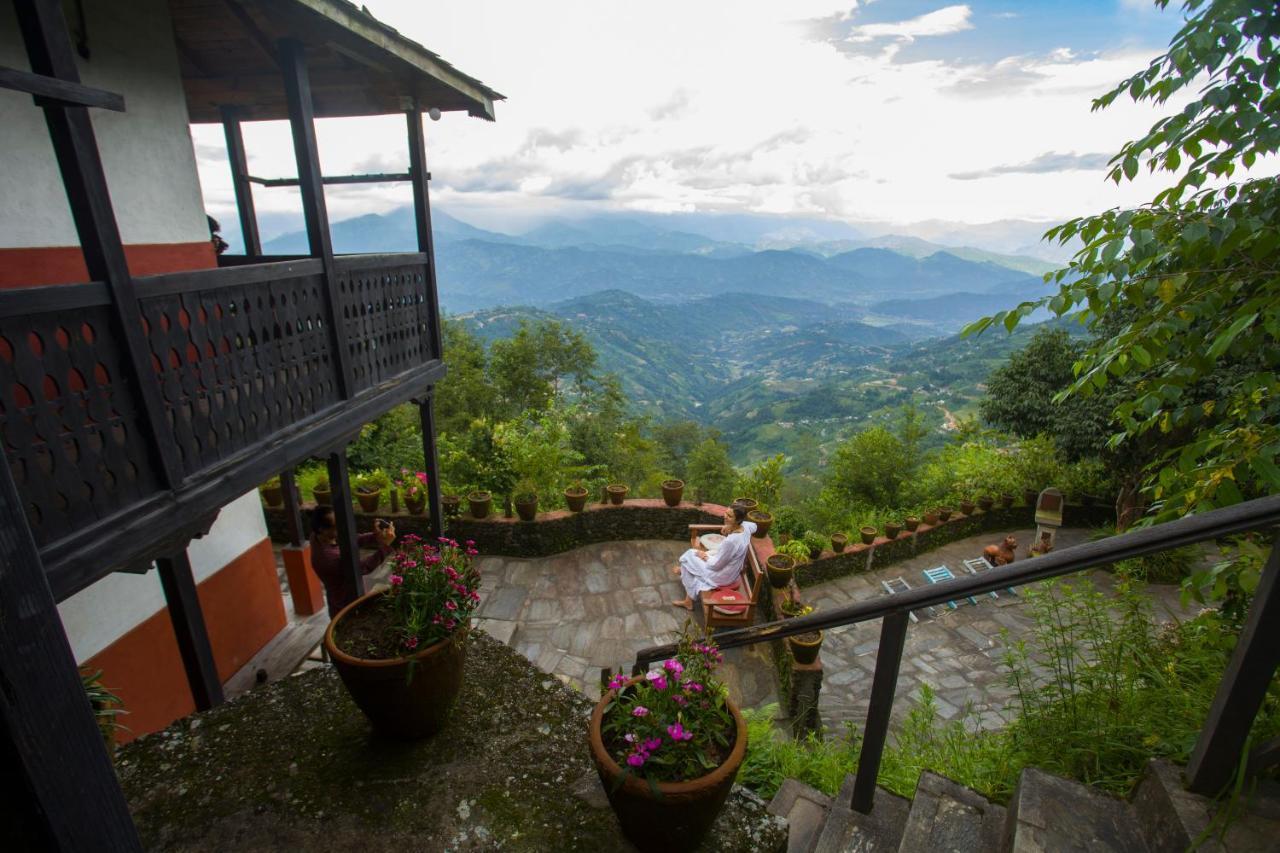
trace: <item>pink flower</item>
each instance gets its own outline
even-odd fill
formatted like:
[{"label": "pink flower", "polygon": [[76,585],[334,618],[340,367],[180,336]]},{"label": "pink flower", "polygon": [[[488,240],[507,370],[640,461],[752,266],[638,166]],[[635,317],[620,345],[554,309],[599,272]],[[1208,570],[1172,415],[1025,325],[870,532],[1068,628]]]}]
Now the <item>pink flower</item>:
[{"label": "pink flower", "polygon": [[393,586],[398,586],[402,585],[404,580],[402,576],[398,574],[393,573],[388,576],[389,583]]},{"label": "pink flower", "polygon": [[663,667],[674,676],[679,676],[683,673],[684,668],[680,661],[674,658],[664,661]]},{"label": "pink flower", "polygon": [[702,684],[690,680],[682,683],[682,686],[685,690],[696,693],[702,692],[703,688]]},{"label": "pink flower", "polygon": [[426,472],[418,471],[415,476],[425,485],[426,485],[428,481],[427,477]]},{"label": "pink flower", "polygon": [[629,678],[622,673],[618,673],[609,681],[608,688],[614,690],[619,689],[627,684]]},{"label": "pink flower", "polygon": [[451,611],[457,611],[457,605],[453,600],[448,600],[444,603],[446,608]]},{"label": "pink flower", "polygon": [[627,763],[632,767],[638,768],[644,765],[646,761],[646,756],[639,752],[630,754],[627,758]]},{"label": "pink flower", "polygon": [[633,733],[626,733],[624,736],[624,740],[628,743],[634,744],[637,740],[637,736]]},{"label": "pink flower", "polygon": [[646,675],[647,680],[651,683],[653,687],[660,691],[667,689],[668,685],[666,677],[660,672],[652,671]]},{"label": "pink flower", "polygon": [[662,747],[662,740],[659,738],[649,738],[651,739],[646,739],[642,745],[643,750],[650,753],[656,751]]},{"label": "pink flower", "polygon": [[672,740],[678,742],[692,740],[693,734],[685,730],[680,722],[678,722],[667,727],[667,731]]},{"label": "pink flower", "polygon": [[677,694],[672,696],[673,701],[677,704],[683,707],[687,705],[688,701],[683,695]]},{"label": "pink flower", "polygon": [[404,643],[405,647],[409,649],[413,649],[417,647],[418,643],[418,639],[416,636],[412,636],[405,639]]},{"label": "pink flower", "polygon": [[644,706],[636,706],[632,712],[633,716],[638,717],[643,717],[649,715],[649,710]]},{"label": "pink flower", "polygon": [[445,621],[444,626],[447,630],[452,630],[458,625],[457,621],[453,619],[449,619]]}]

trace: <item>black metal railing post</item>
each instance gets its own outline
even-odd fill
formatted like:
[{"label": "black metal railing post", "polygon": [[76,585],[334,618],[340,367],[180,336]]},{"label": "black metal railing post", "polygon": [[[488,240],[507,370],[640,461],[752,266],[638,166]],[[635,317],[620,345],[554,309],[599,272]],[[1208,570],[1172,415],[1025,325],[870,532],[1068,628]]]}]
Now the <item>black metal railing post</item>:
[{"label": "black metal railing post", "polygon": [[1215,796],[1225,790],[1235,776],[1254,721],[1280,663],[1280,546],[1273,545],[1246,619],[1198,740],[1189,760],[1186,772],[1189,790],[1208,796]]},{"label": "black metal railing post", "polygon": [[887,614],[883,620],[868,710],[851,805],[852,810],[868,814],[873,808],[878,773],[887,736],[909,621],[909,612],[904,610]]}]

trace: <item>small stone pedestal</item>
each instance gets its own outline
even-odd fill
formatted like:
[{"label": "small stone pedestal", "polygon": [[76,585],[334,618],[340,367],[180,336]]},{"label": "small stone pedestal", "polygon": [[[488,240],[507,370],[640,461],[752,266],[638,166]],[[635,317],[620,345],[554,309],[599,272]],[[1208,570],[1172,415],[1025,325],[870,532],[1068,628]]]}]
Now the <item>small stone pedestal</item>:
[{"label": "small stone pedestal", "polygon": [[819,700],[823,676],[823,665],[820,658],[811,664],[802,664],[793,662],[788,714],[791,720],[792,732],[795,739],[800,740],[811,734],[821,737],[821,730],[819,714]]}]

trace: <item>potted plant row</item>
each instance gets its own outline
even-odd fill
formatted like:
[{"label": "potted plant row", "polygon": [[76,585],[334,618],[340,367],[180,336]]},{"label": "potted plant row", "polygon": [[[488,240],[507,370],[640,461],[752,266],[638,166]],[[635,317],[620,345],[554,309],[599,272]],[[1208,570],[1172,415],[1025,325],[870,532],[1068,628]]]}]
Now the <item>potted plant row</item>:
[{"label": "potted plant row", "polygon": [[421,471],[413,472],[406,468],[402,468],[400,477],[395,483],[397,491],[403,500],[409,513],[416,515],[423,514],[427,501],[427,491],[428,479],[426,473]]},{"label": "potted plant row", "polygon": [[395,738],[414,739],[432,735],[444,725],[462,683],[465,658],[465,641],[471,616],[479,600],[480,574],[473,561],[477,553],[471,541],[463,545],[443,537],[437,546],[428,545],[419,537],[410,533],[401,538],[388,579],[390,587],[368,593],[343,609],[330,623],[323,638],[326,649],[348,692],[378,733]]},{"label": "potted plant row", "polygon": [[709,636],[697,640],[686,627],[675,656],[637,678],[616,674],[591,715],[588,736],[590,752],[607,797],[627,838],[641,850],[692,850],[702,842],[725,803],[746,753],[748,736],[745,721],[714,671],[723,659]]},{"label": "potted plant row", "polygon": [[621,484],[609,484],[606,489],[610,504],[616,506],[622,506],[629,490],[628,486]]},{"label": "potted plant row", "polygon": [[758,509],[747,512],[747,519],[756,525],[756,529],[752,535],[755,538],[761,539],[767,537],[772,525],[773,517],[769,512]]},{"label": "potted plant row", "polygon": [[572,512],[580,512],[584,511],[589,492],[585,485],[580,481],[575,481],[563,491],[567,507]]},{"label": "potted plant row", "polygon": [[516,486],[513,498],[517,515],[523,521],[530,522],[536,520],[538,502],[538,498],[535,485],[531,481],[523,480]]}]

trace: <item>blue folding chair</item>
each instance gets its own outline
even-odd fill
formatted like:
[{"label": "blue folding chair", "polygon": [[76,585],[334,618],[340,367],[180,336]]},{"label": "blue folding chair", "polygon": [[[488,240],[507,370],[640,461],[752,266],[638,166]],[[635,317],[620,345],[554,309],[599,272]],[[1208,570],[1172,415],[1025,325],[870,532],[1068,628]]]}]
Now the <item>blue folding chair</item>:
[{"label": "blue folding chair", "polygon": [[[943,565],[935,568],[924,570],[922,573],[930,584],[936,584],[948,580],[954,580],[955,576],[947,566]],[[949,609],[957,609],[957,605],[955,601],[947,601]],[[969,603],[976,606],[978,601],[972,596],[967,596]]]},{"label": "blue folding chair", "polygon": [[[974,575],[978,575],[986,571],[993,569],[994,567],[984,556],[979,558],[967,559],[962,562],[967,573]],[[1017,592],[1012,586],[1005,589],[1011,595],[1018,596]],[[989,594],[994,598],[998,598],[994,591]]]},{"label": "blue folding chair", "polygon": [[[901,576],[887,581],[881,581],[881,585],[890,596],[899,593],[908,591],[912,588]],[[918,618],[914,612],[909,612],[909,617],[912,622],[919,622]]]}]

